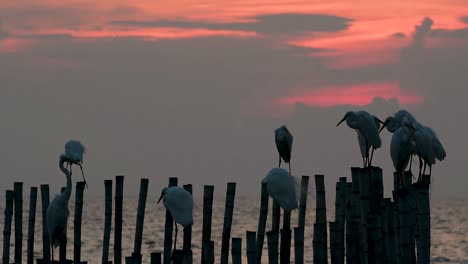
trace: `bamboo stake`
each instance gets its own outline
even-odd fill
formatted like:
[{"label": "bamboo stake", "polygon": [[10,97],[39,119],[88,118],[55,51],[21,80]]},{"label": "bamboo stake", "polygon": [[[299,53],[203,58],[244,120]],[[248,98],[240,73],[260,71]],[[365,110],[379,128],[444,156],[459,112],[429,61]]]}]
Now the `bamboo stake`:
[{"label": "bamboo stake", "polygon": [[111,229],[112,215],[112,180],[106,180],[104,181],[105,189],[105,220],[104,229],[103,242],[102,263],[104,264],[108,264],[109,260],[108,261],[109,246]]},{"label": "bamboo stake", "polygon": [[430,175],[423,175],[421,182],[417,184],[417,211],[419,240],[418,247],[419,254],[418,263],[430,263],[430,246],[431,232],[430,228],[431,224],[430,213],[430,202],[429,195]]},{"label": "bamboo stake", "polygon": [[298,227],[303,229],[304,229],[305,225],[305,218],[307,206],[308,188],[309,180],[309,176],[302,176],[301,181],[301,188],[300,199],[299,210],[298,223]]},{"label": "bamboo stake", "polygon": [[50,241],[48,236],[47,221],[47,211],[49,204],[49,185],[45,184],[44,184],[40,186],[41,191],[42,211],[42,222],[43,240],[42,238],[43,244],[43,259],[42,259],[44,263],[50,263]]},{"label": "bamboo stake", "polygon": [[344,263],[345,251],[345,231],[346,209],[346,201],[347,185],[347,181],[346,177],[340,177],[338,183],[338,197],[339,201],[338,214],[335,221],[337,221],[336,225],[337,231],[337,237],[338,235],[337,244],[338,256],[337,263]]},{"label": "bamboo stake", "polygon": [[331,263],[339,263],[340,261],[340,253],[338,249],[339,244],[338,239],[339,241],[339,232],[338,223],[336,222],[329,222],[330,238],[330,251]]},{"label": "bamboo stake", "polygon": [[[362,240],[361,235],[361,216],[360,193],[360,174],[361,168],[357,167],[351,167],[352,180],[352,184],[351,205],[352,209],[351,210],[351,221],[355,223],[350,225],[350,229],[355,227],[358,229],[350,230],[352,234],[349,238],[351,239],[350,242],[353,246],[352,248],[355,252],[355,258],[356,262],[351,263],[361,263],[361,247],[360,242]],[[356,241],[359,241],[357,244]]]},{"label": "bamboo stake", "polygon": [[289,264],[290,260],[291,240],[291,231],[290,227],[291,219],[291,212],[289,212],[283,211],[283,227],[281,231],[281,235],[280,254],[280,263],[283,264]]},{"label": "bamboo stake", "polygon": [[400,263],[404,264],[411,263],[411,235],[410,231],[409,200],[410,197],[408,189],[404,188],[398,192],[399,221],[400,223],[399,229],[400,237]]},{"label": "bamboo stake", "polygon": [[214,251],[214,241],[209,241],[206,246],[204,254],[206,255],[204,257],[207,264],[213,264],[215,262]]},{"label": "bamboo stake", "polygon": [[247,251],[247,263],[250,264],[255,264],[257,260],[256,253],[256,232],[250,231],[246,231]]},{"label": "bamboo stake", "polygon": [[360,192],[360,201],[361,215],[360,220],[361,218],[360,239],[361,237],[360,246],[360,253],[361,251],[360,257],[361,263],[366,264],[368,263],[368,250],[367,237],[368,239],[367,232],[367,216],[369,212],[369,204],[370,170],[367,168],[360,170],[359,186]]},{"label": "bamboo stake", "polygon": [[351,258],[355,253],[351,251],[353,242],[349,236],[347,235],[351,232],[350,228],[350,224],[352,220],[351,218],[352,216],[352,205],[351,201],[352,197],[352,182],[347,182],[346,187],[346,207],[345,214],[346,214],[345,218],[346,228],[345,232],[346,246],[346,261],[347,263],[351,263]]},{"label": "bamboo stake", "polygon": [[[183,242],[184,262],[187,263],[193,263],[193,256],[191,248],[192,236],[192,227],[191,225],[184,228],[184,233],[183,238],[184,236]],[[192,190],[192,184],[187,184],[182,187],[192,195],[193,191]]]},{"label": "bamboo stake", "polygon": [[316,193],[316,222],[314,225],[313,246],[314,260],[314,264],[323,263],[328,263],[327,242],[327,230],[326,207],[326,201],[324,179],[324,175],[315,175]]},{"label": "bamboo stake", "polygon": [[10,190],[6,190],[6,201],[4,214],[5,216],[4,226],[3,237],[3,255],[2,259],[4,264],[9,264],[10,258],[10,249],[11,227],[13,213],[14,199],[15,194],[14,191]]},{"label": "bamboo stake", "polygon": [[265,232],[268,210],[269,196],[268,196],[266,183],[262,182],[261,187],[261,197],[260,210],[258,223],[257,236],[256,244],[257,258],[257,263],[260,264],[261,262]]},{"label": "bamboo stake", "polygon": [[[66,255],[67,251],[67,228],[65,228],[64,232],[65,236],[64,234],[65,239],[61,240],[59,244],[59,261],[62,263],[66,263],[67,261]],[[61,189],[61,193],[65,192],[66,188],[67,187],[62,187]],[[68,224],[68,221],[67,222]]]},{"label": "bamboo stake", "polygon": [[81,232],[82,218],[83,198],[84,194],[85,182],[77,182],[76,185],[75,209],[74,228],[74,263],[81,263]]},{"label": "bamboo stake", "polygon": [[234,204],[235,198],[236,187],[236,183],[232,182],[227,183],[226,199],[225,204],[225,210],[223,228],[222,236],[221,253],[221,264],[228,264],[229,252],[229,246],[231,234],[231,229],[233,217]]},{"label": "bamboo stake", "polygon": [[161,252],[152,252],[150,256],[151,259],[150,260],[151,262],[149,263],[154,264],[161,264]]},{"label": "bamboo stake", "polygon": [[[169,210],[166,209],[165,225],[164,244],[164,250],[163,263],[165,264],[169,264],[171,263],[172,251],[172,241],[173,227],[174,221],[169,211]],[[178,186],[178,178],[176,177],[170,177],[168,187]]]},{"label": "bamboo stake", "polygon": [[278,203],[273,200],[272,209],[272,231],[275,231],[279,233],[280,221],[280,215],[281,209]]},{"label": "bamboo stake", "polygon": [[23,182],[14,182],[14,191],[15,195],[14,202],[15,210],[14,214],[15,228],[15,263],[20,264],[22,263],[22,243],[23,235],[22,231],[23,207]]},{"label": "bamboo stake", "polygon": [[278,232],[272,230],[266,233],[267,237],[268,245],[268,250],[269,264],[278,264]]},{"label": "bamboo stake", "polygon": [[232,253],[231,251],[232,257],[232,263],[235,264],[241,264],[242,262],[242,239],[240,238],[232,238]]},{"label": "bamboo stake", "polygon": [[294,230],[294,244],[295,252],[294,263],[296,264],[300,264],[304,263],[304,231],[302,227],[295,227]]},{"label": "bamboo stake", "polygon": [[147,196],[148,186],[149,180],[143,177],[140,182],[139,200],[138,204],[136,224],[135,234],[134,249],[133,254],[132,252],[132,257],[137,260],[137,263],[141,263],[141,246],[143,235],[143,229],[145,212]]},{"label": "bamboo stake", "polygon": [[205,249],[209,246],[210,246],[211,236],[212,213],[213,195],[214,190],[214,186],[210,185],[206,185],[204,186],[203,209],[203,215],[202,238],[202,264],[207,263],[208,263],[209,260],[204,257],[206,256],[204,255],[209,256],[209,254],[204,254]]},{"label": "bamboo stake", "polygon": [[114,233],[115,231],[114,238],[114,264],[121,264],[122,260],[122,234],[123,212],[123,198],[124,180],[124,176],[116,176],[116,180],[115,203],[115,213],[114,220],[115,224]]},{"label": "bamboo stake", "polygon": [[33,264],[34,262],[34,236],[35,224],[36,214],[37,192],[37,187],[31,187],[30,192],[29,212],[28,227],[27,251],[27,263],[29,264]]}]

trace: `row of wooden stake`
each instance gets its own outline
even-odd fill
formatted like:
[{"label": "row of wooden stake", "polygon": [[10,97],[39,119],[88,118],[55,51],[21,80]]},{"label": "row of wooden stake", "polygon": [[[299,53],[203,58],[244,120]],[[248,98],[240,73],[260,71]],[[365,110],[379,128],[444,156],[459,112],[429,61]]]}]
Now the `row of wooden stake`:
[{"label": "row of wooden stake", "polygon": [[[342,177],[336,185],[335,220],[327,224],[326,199],[323,175],[315,175],[316,195],[316,216],[313,228],[313,263],[328,263],[328,238],[330,238],[330,258],[332,263],[376,263],[429,263],[430,245],[429,177],[424,175],[422,182],[411,184],[411,174],[405,174],[407,188],[393,192],[394,203],[390,198],[383,198],[382,169],[373,167],[364,169],[360,168],[351,168],[352,182],[347,182],[346,177]],[[280,230],[280,206],[273,201],[271,229],[266,232],[266,221],[268,213],[269,198],[264,185],[262,185],[259,217],[257,231],[246,231],[246,255],[248,264],[262,264],[262,253],[266,236],[268,252],[268,264],[289,263],[291,258],[291,213],[283,213],[283,226]],[[6,190],[6,200],[3,248],[3,263],[10,263],[9,251],[12,219],[14,207],[15,236],[15,263],[21,263],[22,253],[22,224],[23,184],[15,181],[13,190]],[[236,189],[236,183],[231,182],[227,185],[224,220],[221,245],[220,264],[227,264],[230,254],[233,264],[242,263],[242,238],[231,236],[231,230]],[[182,250],[172,251],[173,218],[166,210],[164,245],[163,252],[151,252],[151,263],[193,263],[191,227],[184,229]],[[214,243],[211,239],[212,211],[214,186],[205,184],[203,198],[203,214],[201,252],[201,263],[215,263]],[[81,261],[81,227],[84,187],[84,182],[77,182],[76,187],[74,229],[74,248],[73,261],[66,259],[66,241],[59,246],[59,263],[88,263]],[[124,176],[116,176],[115,183],[114,236],[113,263],[118,264],[122,263],[122,248],[123,198]],[[294,263],[304,263],[304,236],[309,176],[302,176],[301,183],[298,223],[294,230]],[[148,185],[148,179],[141,179],[135,232],[134,249],[132,255],[125,257],[126,264],[142,263],[141,249]],[[109,249],[112,220],[112,180],[105,180],[105,215],[102,258],[102,263],[109,264]],[[41,185],[42,208],[43,256],[37,263],[51,263],[49,240],[47,229],[46,216],[49,203],[49,185]],[[35,215],[36,211],[37,187],[31,187],[30,195],[27,249],[27,264],[33,264]],[[168,186],[175,186],[179,183],[177,178],[171,177]],[[192,184],[182,186],[192,194]]]}]

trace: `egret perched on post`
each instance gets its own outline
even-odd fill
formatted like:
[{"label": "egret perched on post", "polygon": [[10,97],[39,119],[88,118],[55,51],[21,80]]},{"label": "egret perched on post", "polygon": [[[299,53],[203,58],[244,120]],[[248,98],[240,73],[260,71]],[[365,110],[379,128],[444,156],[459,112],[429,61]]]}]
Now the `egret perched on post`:
[{"label": "egret perched on post", "polygon": [[178,227],[177,229],[177,224],[181,224],[185,228],[193,224],[193,199],[191,194],[187,191],[181,187],[177,186],[171,187],[166,187],[162,189],[160,198],[157,202],[157,205],[162,200],[165,207],[170,213],[174,220],[175,224],[175,231],[174,250],[176,249],[177,237]]},{"label": "egret perched on post", "polygon": [[266,184],[266,188],[267,192],[272,198],[284,211],[289,212],[293,210],[298,208],[298,203],[296,197],[296,190],[294,178],[285,170],[281,168],[272,168],[262,181],[263,184]]},{"label": "egret perched on post", "polygon": [[291,169],[290,165],[291,157],[292,146],[293,140],[293,136],[285,125],[283,125],[275,130],[275,141],[276,145],[279,155],[279,163],[278,167],[282,166],[281,165],[281,159],[283,159],[285,163],[288,163],[289,167],[289,173],[291,176]]},{"label": "egret perched on post", "polygon": [[[68,204],[71,195],[72,187],[72,182],[71,178],[72,174],[71,168],[73,164],[79,165],[81,167],[83,160],[83,154],[85,150],[84,146],[79,141],[71,140],[65,144],[65,153],[59,156],[59,167],[66,177],[66,187],[64,192],[60,194],[56,194],[52,201],[51,201],[47,210],[47,225],[48,233],[52,250],[52,259],[54,258],[53,249],[59,246],[60,242],[66,241],[66,233],[67,223],[69,215]],[[66,162],[69,166],[69,171],[65,166]],[[83,173],[83,180],[86,182]]]},{"label": "egret perched on post", "polygon": [[415,130],[411,123],[408,122],[406,118],[403,121],[403,125],[394,132],[392,136],[390,147],[390,152],[393,164],[395,168],[398,177],[397,182],[397,188],[403,187],[403,174],[405,170],[408,165],[412,152],[414,145],[413,137]]},{"label": "egret perched on post", "polygon": [[[383,123],[381,120],[365,111],[360,111],[356,112],[352,111],[348,111],[340,121],[337,125],[338,126],[344,121],[346,120],[347,125],[351,128],[355,129],[358,133],[358,141],[359,140],[364,140],[364,143],[359,142],[361,153],[365,150],[364,167],[370,167],[372,162],[372,158],[373,154],[374,150],[381,147],[381,140],[378,131],[378,127],[375,122]],[[372,154],[369,156],[369,149],[372,148]],[[361,137],[363,139],[359,139]]]}]

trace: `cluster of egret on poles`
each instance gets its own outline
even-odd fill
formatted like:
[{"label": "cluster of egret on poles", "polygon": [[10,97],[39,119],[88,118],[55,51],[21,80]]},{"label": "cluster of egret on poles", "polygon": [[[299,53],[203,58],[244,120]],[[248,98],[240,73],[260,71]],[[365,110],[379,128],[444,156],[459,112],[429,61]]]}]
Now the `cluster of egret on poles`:
[{"label": "cluster of egret on poles", "polygon": [[[398,178],[398,188],[403,188],[403,174],[408,166],[411,173],[412,156],[416,155],[419,159],[419,182],[428,167],[430,176],[432,166],[437,160],[441,161],[446,157],[446,153],[436,133],[430,128],[419,123],[413,115],[406,110],[401,110],[388,117],[383,121],[365,111],[348,111],[336,126],[339,126],[344,120],[349,127],[356,130],[360,150],[364,167],[371,167],[374,151],[382,146],[382,142],[379,134],[385,127],[391,133],[393,133],[390,145],[390,153]],[[263,179],[261,184],[265,184],[268,195],[287,213],[298,208],[294,178],[291,174],[291,157],[293,137],[287,127],[283,125],[275,130],[275,141],[279,156],[278,167],[272,168]],[[71,181],[72,171],[72,165],[78,165],[81,169],[84,182],[86,183],[82,168],[84,147],[79,141],[71,140],[65,144],[65,153],[59,156],[59,167],[66,177],[66,187],[64,192],[55,196],[51,202],[47,211],[47,224],[53,256],[53,251],[66,237],[66,230],[69,213],[68,208],[68,202],[70,198],[72,185]],[[182,187],[175,186],[163,188],[158,203],[162,200],[164,205],[173,218],[176,226],[174,245],[176,249],[177,231],[177,224],[181,224],[184,228],[193,225],[193,202],[192,195]],[[281,168],[282,160],[288,164],[289,172]]]}]

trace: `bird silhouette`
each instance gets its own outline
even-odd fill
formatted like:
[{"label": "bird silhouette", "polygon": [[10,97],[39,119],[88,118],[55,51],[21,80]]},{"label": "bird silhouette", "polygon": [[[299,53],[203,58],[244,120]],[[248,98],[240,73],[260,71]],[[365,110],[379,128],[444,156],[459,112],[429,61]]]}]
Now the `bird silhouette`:
[{"label": "bird silhouette", "polygon": [[[54,257],[53,249],[58,247],[60,243],[66,241],[66,231],[69,214],[68,205],[72,189],[72,182],[71,177],[72,175],[71,168],[73,164],[79,165],[81,166],[85,149],[79,141],[71,140],[65,144],[65,153],[60,155],[59,160],[59,169],[65,174],[66,180],[66,187],[63,193],[56,195],[50,203],[47,209],[47,229],[52,250],[52,261]],[[65,167],[65,163],[69,165],[70,170]]]},{"label": "bird silhouette", "polygon": [[157,202],[157,205],[162,200],[165,207],[170,213],[174,220],[176,229],[175,231],[174,250],[176,249],[177,237],[178,229],[176,224],[181,224],[185,228],[193,224],[193,200],[192,196],[189,192],[182,188],[177,186],[171,187],[166,187],[162,189],[160,197]]},{"label": "bird silhouette", "polygon": [[393,164],[397,174],[397,189],[404,187],[403,174],[405,170],[408,165],[414,146],[413,136],[415,132],[415,130],[411,123],[407,122],[405,118],[404,124],[393,133],[390,146],[390,152]]},{"label": "bird silhouette", "polygon": [[290,164],[291,160],[292,145],[293,141],[293,136],[285,125],[283,125],[275,130],[275,141],[276,145],[279,155],[279,163],[278,167],[282,166],[281,165],[281,160],[283,159],[285,163],[288,163],[289,169],[289,173],[291,176],[291,168]]},{"label": "bird silhouette", "polygon": [[267,192],[272,198],[284,211],[289,212],[294,209],[298,208],[298,204],[296,196],[296,188],[294,178],[285,170],[281,168],[274,168],[269,171],[267,175],[263,178],[262,183],[266,184],[266,188]]}]

